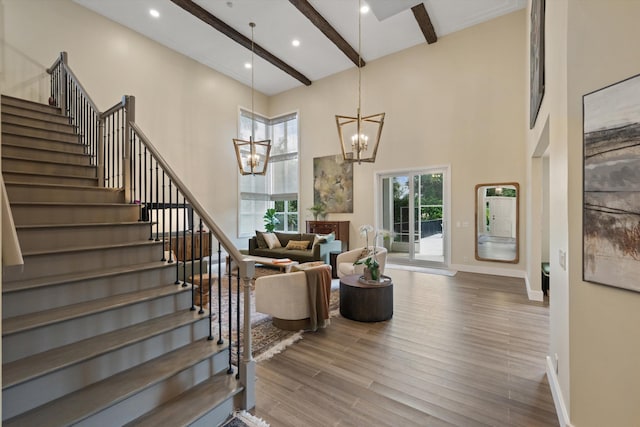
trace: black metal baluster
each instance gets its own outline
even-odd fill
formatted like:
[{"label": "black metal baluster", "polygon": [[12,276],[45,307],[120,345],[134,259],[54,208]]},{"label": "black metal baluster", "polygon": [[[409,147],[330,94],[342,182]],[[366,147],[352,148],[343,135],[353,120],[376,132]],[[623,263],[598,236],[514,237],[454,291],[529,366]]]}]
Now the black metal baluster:
[{"label": "black metal baluster", "polygon": [[[190,277],[192,293],[192,305],[191,310],[195,310],[195,287],[194,283],[195,275],[195,238],[196,236],[194,232],[194,214],[193,209],[189,209],[189,216],[190,220],[189,224],[189,228],[191,240],[191,255],[190,259],[191,263],[191,273]],[[186,270],[185,275],[186,277]],[[186,256],[185,259],[186,262]]]},{"label": "black metal baluster", "polygon": [[[162,178],[162,234],[163,248],[162,257],[161,261],[166,261],[167,259],[165,253],[166,248],[165,246],[167,241],[166,238],[166,220],[165,216],[166,202],[165,204],[166,186],[165,182],[166,174],[163,169]],[[159,209],[157,217],[159,219]],[[170,245],[169,248],[170,251]]]},{"label": "black metal baluster", "polygon": [[199,220],[199,231],[198,229],[199,237],[199,279],[200,307],[199,314],[204,314],[203,303],[203,298],[204,294],[203,285],[203,238],[202,240],[203,234],[203,225],[201,217]]},{"label": "black metal baluster", "polygon": [[[218,244],[218,303],[218,316],[219,338],[217,342],[219,346],[223,343],[222,332],[222,311],[221,313],[222,297],[221,291],[222,285],[222,279],[221,256],[221,245],[219,241]],[[229,258],[227,258],[227,269],[230,265]]]},{"label": "black metal baluster", "polygon": [[172,200],[172,181],[170,178],[169,181],[168,189],[169,195],[169,237],[169,258],[168,262],[173,264],[173,249],[172,242],[173,244],[172,233],[172,227],[173,223],[172,221],[173,217],[172,213],[173,209]]},{"label": "black metal baluster", "polygon": [[187,270],[186,259],[187,261],[186,252],[186,243],[187,221],[186,199],[183,195],[183,244],[182,242],[183,250],[183,270],[184,274],[183,281],[183,287],[187,286],[186,282]]},{"label": "black metal baluster", "polygon": [[[158,204],[159,204],[159,165],[157,160],[155,160],[156,182],[155,207],[156,205],[156,236],[155,241],[160,241],[159,234],[159,227],[158,223],[160,211]],[[163,258],[164,260],[164,256],[163,254]],[[164,205],[163,208],[164,210]]]},{"label": "black metal baluster", "polygon": [[[148,182],[148,195],[145,197],[148,197],[148,202],[146,205],[146,219],[149,223],[149,229],[150,231],[149,240],[153,240],[153,224],[151,220],[151,211],[154,205],[153,198],[153,164],[154,160],[151,152],[148,153],[149,159],[149,166],[147,178]],[[146,158],[146,153],[145,154],[145,160]],[[146,167],[146,160],[145,165]]]},{"label": "black metal baluster", "polygon": [[228,271],[229,271],[228,276],[228,363],[228,367],[227,374],[233,374],[232,361],[233,339],[232,329],[232,285],[231,262],[229,262]]},{"label": "black metal baluster", "polygon": [[[240,271],[239,267],[238,270],[236,295],[236,345],[237,353],[236,351],[237,363],[240,367],[240,344],[241,346],[240,337],[240,309],[241,305],[240,296],[240,288],[241,284]],[[236,379],[240,378],[239,369],[236,374]],[[230,331],[231,334],[231,328]]]},{"label": "black metal baluster", "polygon": [[[208,257],[209,255],[208,273],[209,271],[208,284],[209,306],[208,304],[209,312],[209,333],[208,340],[213,340],[213,331],[212,318],[213,314],[212,307],[213,302],[212,299],[212,274],[213,276],[212,267],[212,257],[213,253],[212,240],[212,232],[208,231],[209,252]],[[218,274],[218,279],[220,276]]]}]

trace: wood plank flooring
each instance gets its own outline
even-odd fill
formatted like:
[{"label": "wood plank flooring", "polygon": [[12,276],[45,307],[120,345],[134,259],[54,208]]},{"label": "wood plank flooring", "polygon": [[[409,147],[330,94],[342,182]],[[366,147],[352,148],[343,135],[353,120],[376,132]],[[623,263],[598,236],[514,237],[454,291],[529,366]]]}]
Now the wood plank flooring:
[{"label": "wood plank flooring", "polygon": [[329,327],[317,333],[306,332],[303,339],[271,359],[257,364],[257,406],[252,412],[275,427],[380,426],[559,426],[545,371],[545,358],[548,345],[548,303],[528,301],[523,279],[463,273],[451,277],[396,270],[386,270],[394,282],[394,317],[387,322],[363,323],[347,320],[338,315],[332,319]]}]

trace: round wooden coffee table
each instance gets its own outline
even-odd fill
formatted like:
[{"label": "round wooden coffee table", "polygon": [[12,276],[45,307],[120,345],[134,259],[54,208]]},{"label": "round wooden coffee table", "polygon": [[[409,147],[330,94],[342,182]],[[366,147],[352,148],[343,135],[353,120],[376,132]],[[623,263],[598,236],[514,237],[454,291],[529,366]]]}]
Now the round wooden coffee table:
[{"label": "round wooden coffee table", "polygon": [[377,284],[362,283],[359,279],[360,275],[343,276],[340,280],[340,314],[344,317],[348,319],[364,322],[375,322],[389,320],[393,314],[393,284],[391,280],[388,276],[381,276],[384,280]]}]

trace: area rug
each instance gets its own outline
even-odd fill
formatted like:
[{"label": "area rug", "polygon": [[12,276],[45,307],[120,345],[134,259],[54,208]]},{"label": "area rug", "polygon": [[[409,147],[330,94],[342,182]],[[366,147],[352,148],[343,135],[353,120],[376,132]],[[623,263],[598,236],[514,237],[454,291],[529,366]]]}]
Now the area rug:
[{"label": "area rug", "polygon": [[[286,331],[273,326],[271,317],[267,314],[256,312],[252,287],[251,312],[252,350],[253,358],[258,361],[266,360],[302,338],[303,331]],[[233,312],[232,330],[234,346],[237,345],[236,323],[237,289],[237,277],[233,276],[231,285]],[[339,290],[335,279],[330,296],[330,312],[332,316],[338,312],[339,302]],[[223,304],[222,311],[222,334],[224,339],[228,340],[229,336],[227,324],[228,320],[228,304]],[[281,274],[278,270],[262,267],[255,267],[256,278],[266,275]],[[214,315],[212,321],[216,336],[218,332],[217,307],[217,289],[214,287]],[[229,294],[228,276],[224,276],[222,280],[222,300],[227,303]],[[244,318],[241,314],[240,325],[240,343],[242,343],[242,337]],[[241,307],[244,307],[244,298],[241,289],[240,300]],[[236,351],[234,347],[232,357],[235,365]]]},{"label": "area rug", "polygon": [[231,419],[225,422],[221,427],[270,427],[270,424],[244,410],[240,411],[236,411]]}]

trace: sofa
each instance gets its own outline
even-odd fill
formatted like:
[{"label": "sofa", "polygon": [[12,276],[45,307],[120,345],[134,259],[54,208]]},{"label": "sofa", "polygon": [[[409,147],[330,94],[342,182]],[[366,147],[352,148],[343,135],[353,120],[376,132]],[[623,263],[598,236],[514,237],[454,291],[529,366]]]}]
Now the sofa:
[{"label": "sofa", "polygon": [[[322,261],[326,264],[330,264],[329,253],[335,251],[340,253],[342,246],[341,240],[334,240],[334,234],[321,236],[320,235],[303,233],[285,233],[281,232],[269,233],[257,231],[255,236],[249,239],[248,254],[254,256],[258,256],[270,258],[288,258],[294,261],[301,263],[317,261]],[[305,246],[302,242],[308,242]]]}]

